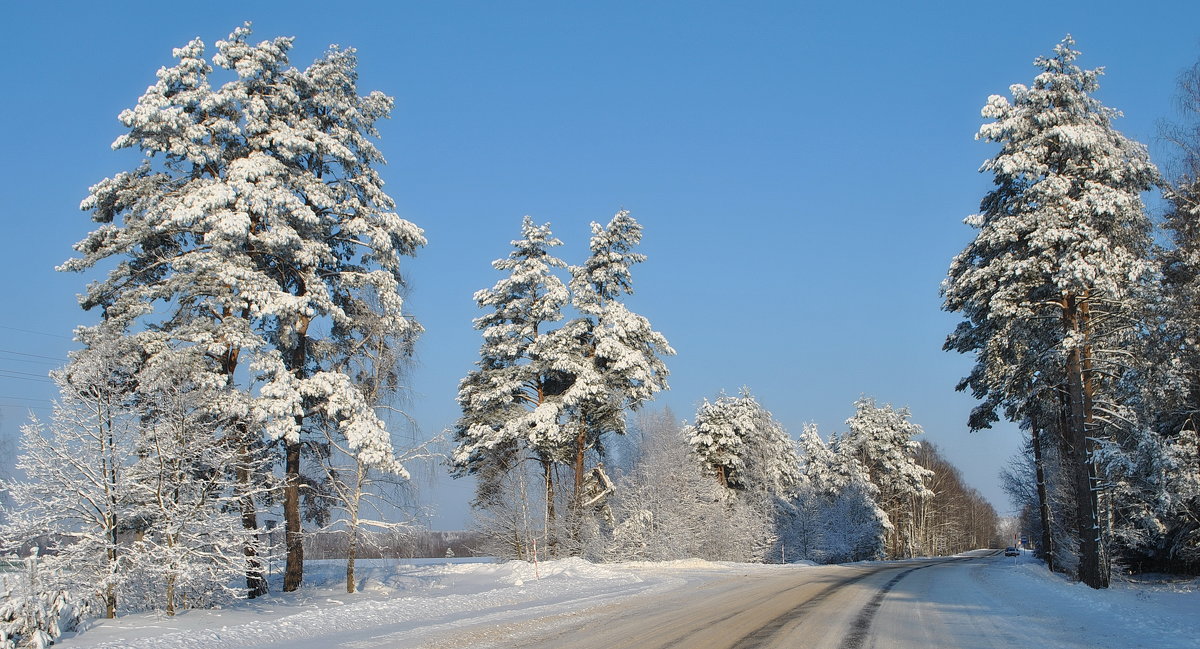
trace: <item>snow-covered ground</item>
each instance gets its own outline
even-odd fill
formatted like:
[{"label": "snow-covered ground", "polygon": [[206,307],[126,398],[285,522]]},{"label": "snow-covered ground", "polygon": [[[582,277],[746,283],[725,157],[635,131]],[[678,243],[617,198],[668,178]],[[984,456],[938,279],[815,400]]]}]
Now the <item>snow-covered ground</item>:
[{"label": "snow-covered ground", "polygon": [[[85,630],[60,642],[63,648],[169,649],[285,646],[293,649],[439,647],[465,647],[488,644],[535,619],[540,627],[640,595],[654,595],[742,575],[817,570],[821,567],[710,563],[698,560],[661,563],[591,564],[575,558],[539,564],[459,561],[361,561],[358,573],[361,592],[351,595],[344,591],[344,565],[338,562],[312,562],[306,565],[306,587],[297,593],[273,595],[220,610],[189,611],[171,618],[158,614],[141,614],[94,622]],[[998,631],[1018,645],[1034,637],[1028,629],[1057,619],[1065,636],[1085,628],[1084,636],[1104,637],[1110,647],[1200,647],[1200,581],[1136,584],[1118,579],[1108,591],[1096,591],[1050,574],[1030,557],[981,559],[964,578],[945,581],[937,595],[959,601],[990,602],[1013,615],[996,615]],[[902,593],[906,581],[929,571],[919,570],[897,584],[895,593]]]},{"label": "snow-covered ground", "polygon": [[1109,589],[1097,590],[1047,571],[1042,563],[1027,555],[1015,558],[997,558],[996,562],[976,572],[973,581],[979,589],[1012,612],[1011,630],[1016,639],[1029,637],[1029,631],[1043,624],[1057,624],[1061,637],[1088,639],[1079,646],[1134,648],[1200,648],[1200,579],[1142,578],[1135,579],[1114,575]]}]

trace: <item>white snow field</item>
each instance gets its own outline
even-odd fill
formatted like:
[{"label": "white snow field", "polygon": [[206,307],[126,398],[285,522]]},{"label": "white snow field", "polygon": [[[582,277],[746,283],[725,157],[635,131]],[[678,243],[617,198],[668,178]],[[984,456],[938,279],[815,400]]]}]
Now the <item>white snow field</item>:
[{"label": "white snow field", "polygon": [[[755,646],[975,648],[1024,647],[1200,648],[1200,581],[1135,584],[1117,579],[1110,590],[1097,591],[1050,574],[1030,557],[975,556],[952,562],[933,560],[829,566],[714,563],[697,560],[659,563],[592,564],[575,558],[539,564],[385,560],[359,562],[361,592],[351,595],[344,592],[344,566],[338,562],[311,562],[306,565],[306,587],[291,595],[276,594],[223,609],[188,611],[172,618],[159,614],[141,614],[93,622],[89,628],[61,640],[61,648],[164,649],[274,647],[299,649],[438,648],[540,646],[641,646],[661,628],[666,635],[674,629],[655,620],[679,620],[690,603],[746,600],[749,611],[755,584],[778,589],[778,597],[760,589],[765,604],[806,588],[813,593],[760,628],[753,622]],[[681,647],[734,646],[748,639],[734,622],[714,620],[709,613],[695,619],[696,628],[683,633]],[[636,635],[638,618],[647,621],[641,635],[620,641],[625,624]],[[809,616],[808,627],[795,620]]]}]

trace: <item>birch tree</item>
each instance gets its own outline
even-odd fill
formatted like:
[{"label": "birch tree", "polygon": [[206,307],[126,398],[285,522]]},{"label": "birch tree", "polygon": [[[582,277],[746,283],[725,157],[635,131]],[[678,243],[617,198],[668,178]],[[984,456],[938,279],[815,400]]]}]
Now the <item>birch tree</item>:
[{"label": "birch tree", "polygon": [[[138,423],[129,386],[135,372],[136,354],[124,341],[102,338],[89,347],[72,353],[72,364],[52,375],[61,393],[48,423],[35,418],[23,428],[17,467],[27,478],[3,483],[15,504],[1,538],[10,552],[30,539],[49,539],[55,553],[46,569],[61,580],[50,587],[75,592],[103,617],[115,618],[129,579],[128,563],[119,536],[131,523],[130,493],[134,486],[128,471],[138,436]],[[86,329],[80,336],[88,341]]]}]

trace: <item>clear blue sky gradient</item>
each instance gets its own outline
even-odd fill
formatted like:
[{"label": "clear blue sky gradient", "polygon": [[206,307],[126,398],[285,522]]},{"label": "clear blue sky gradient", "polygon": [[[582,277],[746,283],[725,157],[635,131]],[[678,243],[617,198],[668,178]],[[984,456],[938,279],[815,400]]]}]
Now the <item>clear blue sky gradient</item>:
[{"label": "clear blue sky gradient", "polygon": [[[0,191],[8,234],[0,238],[0,435],[11,439],[30,412],[45,414],[53,394],[44,372],[64,361],[74,325],[94,320],[73,299],[90,277],[54,272],[92,225],[77,206],[91,184],[136,164],[136,156],[108,149],[121,130],[115,115],[135,102],[174,49],[197,35],[210,45],[245,20],[254,21],[255,40],[296,35],[293,63],[306,66],[331,42],[359,48],[362,92],[380,89],[398,100],[393,118],[382,125],[383,175],[402,215],[424,228],[431,244],[409,263],[412,310],[425,325],[409,408],[425,437],[453,424],[456,384],[478,358],[472,293],[497,281],[489,262],[506,255],[524,214],[552,223],[571,264],[584,259],[590,220],[605,221],[624,207],[644,224],[647,262],[635,269],[636,295],[630,300],[680,351],[670,362],[672,390],[659,400],[687,418],[701,399],[748,385],[795,436],[810,421],[826,435],[841,430],[860,394],[910,408],[931,439],[1003,513],[1009,509],[995,475],[1020,444],[1013,426],[968,435],[964,422],[974,400],[952,390],[971,360],[940,349],[958,319],[940,311],[939,285],[951,259],[973,236],[961,220],[976,209],[991,180],[976,170],[995,148],[973,141],[985,99],[1034,78],[1033,60],[1073,33],[1086,67],[1106,66],[1100,100],[1126,113],[1117,128],[1148,145],[1161,164],[1171,150],[1157,139],[1157,121],[1173,118],[1178,73],[1200,58],[1200,2],[851,3],[769,2],[553,2],[207,3],[9,3],[2,12],[8,33],[0,43],[0,123],[6,124]],[[440,480],[422,487],[427,500],[442,507],[433,525],[451,529],[466,525],[469,483]]]}]

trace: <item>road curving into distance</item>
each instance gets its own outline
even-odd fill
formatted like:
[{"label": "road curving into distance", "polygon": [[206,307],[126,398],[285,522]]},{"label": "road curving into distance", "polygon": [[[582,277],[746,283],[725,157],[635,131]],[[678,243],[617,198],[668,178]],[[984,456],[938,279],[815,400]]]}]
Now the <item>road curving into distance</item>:
[{"label": "road curving into distance", "polygon": [[[638,596],[561,616],[535,620],[480,638],[479,646],[514,647],[533,649],[783,649],[842,649],[932,647],[994,646],[991,639],[977,635],[988,630],[970,622],[971,614],[957,616],[942,628],[918,628],[938,623],[912,602],[912,594],[896,592],[914,573],[962,569],[973,562],[994,560],[996,552],[986,551],[972,556],[805,568],[780,574],[751,574],[721,579],[659,594]],[[1005,646],[1003,633],[996,633],[995,646]]]}]

